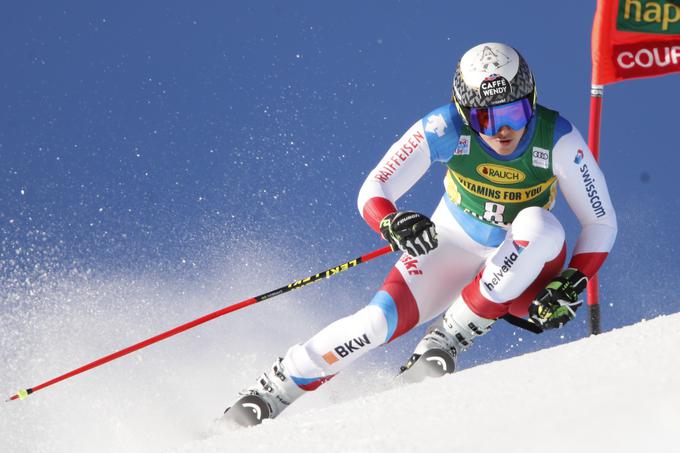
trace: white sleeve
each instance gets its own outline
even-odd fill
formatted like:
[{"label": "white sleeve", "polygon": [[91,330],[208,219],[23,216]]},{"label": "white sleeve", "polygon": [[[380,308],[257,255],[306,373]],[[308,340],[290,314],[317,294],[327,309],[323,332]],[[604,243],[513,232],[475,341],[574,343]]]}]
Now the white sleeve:
[{"label": "white sleeve", "polygon": [[609,194],[605,177],[579,131],[572,124],[572,130],[558,139],[553,149],[553,170],[558,179],[558,183],[570,207],[582,225],[582,229],[578,238],[569,267],[574,267],[590,277],[595,274],[606,258],[614,243],[617,233],[617,218]]},{"label": "white sleeve", "polygon": [[384,216],[396,210],[395,202],[405,193],[425,174],[431,163],[429,146],[422,125],[422,121],[418,121],[396,142],[392,145],[379,163],[368,175],[359,192],[357,205],[362,216],[365,220],[374,230],[379,231],[379,222]]}]

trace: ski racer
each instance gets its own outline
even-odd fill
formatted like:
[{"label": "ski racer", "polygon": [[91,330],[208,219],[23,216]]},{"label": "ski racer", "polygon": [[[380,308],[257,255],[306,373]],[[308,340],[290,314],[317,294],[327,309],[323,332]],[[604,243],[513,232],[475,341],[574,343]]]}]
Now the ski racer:
[{"label": "ski racer", "polygon": [[[528,64],[514,48],[500,43],[483,43],[465,52],[456,68],[451,102],[422,117],[392,146],[366,179],[358,195],[358,209],[368,225],[392,245],[404,252],[367,307],[329,325],[303,344],[294,345],[228,408],[224,417],[247,426],[275,417],[302,395],[317,388],[371,349],[391,341],[423,323],[435,320],[401,370],[404,380],[413,381],[454,372],[458,355],[468,348],[476,338],[488,332],[496,320],[505,315],[526,316],[544,329],[560,328],[574,317],[588,279],[597,272],[614,244],[618,226],[603,173],[577,129],[559,113],[537,104],[536,85]],[[436,162],[446,165],[445,193],[431,218],[419,213],[398,210],[396,203]],[[563,270],[566,258],[565,231],[551,211],[559,186],[582,227],[568,266]]]}]

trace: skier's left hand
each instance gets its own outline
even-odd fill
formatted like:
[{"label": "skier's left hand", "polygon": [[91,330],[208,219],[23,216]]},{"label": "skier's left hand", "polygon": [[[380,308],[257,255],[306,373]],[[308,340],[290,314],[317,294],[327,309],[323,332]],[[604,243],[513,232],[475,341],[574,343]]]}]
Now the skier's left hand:
[{"label": "skier's left hand", "polygon": [[559,328],[569,321],[574,319],[576,310],[583,302],[579,299],[579,295],[587,286],[587,277],[579,271],[572,268],[568,268],[563,271],[560,276],[554,279],[538,294],[536,298],[529,307],[529,315],[531,320],[540,326],[545,329]]}]

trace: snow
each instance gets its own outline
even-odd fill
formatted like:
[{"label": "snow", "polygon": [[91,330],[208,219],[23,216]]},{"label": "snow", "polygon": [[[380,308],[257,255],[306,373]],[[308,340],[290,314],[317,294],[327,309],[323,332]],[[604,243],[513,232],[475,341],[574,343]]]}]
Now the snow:
[{"label": "snow", "polygon": [[534,353],[469,369],[445,378],[390,389],[361,398],[287,417],[285,413],[279,418],[256,427],[222,432],[169,451],[176,453],[206,453],[230,451],[390,452],[397,451],[422,451],[567,452],[582,451],[637,452],[647,450],[678,451],[677,433],[680,426],[680,356],[676,353],[680,340],[680,314],[674,314]]},{"label": "snow", "polygon": [[[533,353],[465,369],[449,377],[413,385],[400,385],[394,378],[396,359],[406,358],[416,337],[375,350],[317,391],[303,397],[277,419],[254,428],[231,430],[215,421],[240,390],[251,382],[291,345],[305,339],[338,316],[329,309],[340,305],[347,312],[351,301],[361,301],[366,289],[342,278],[239,311],[31,395],[27,400],[0,404],[0,452],[23,453],[158,453],[189,453],[269,451],[286,452],[480,451],[507,452],[639,451],[647,448],[679,452],[675,438],[680,422],[680,314],[669,315]],[[257,289],[280,287],[281,273],[304,274],[286,268],[285,258],[262,261],[243,253],[243,261],[229,260],[198,281],[184,281],[141,274],[100,277],[90,274],[71,274],[5,287],[7,308],[0,320],[0,383],[7,398],[20,387],[34,385],[222,306],[258,293]],[[466,355],[477,356],[497,331],[479,340]],[[564,332],[544,332],[557,340]],[[329,301],[327,293],[344,293]]]}]

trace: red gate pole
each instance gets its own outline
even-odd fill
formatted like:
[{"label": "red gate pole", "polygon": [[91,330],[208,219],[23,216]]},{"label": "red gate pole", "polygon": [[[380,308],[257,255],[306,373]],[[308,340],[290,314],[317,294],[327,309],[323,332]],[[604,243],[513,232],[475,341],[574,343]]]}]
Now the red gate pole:
[{"label": "red gate pole", "polygon": [[[591,87],[590,110],[588,141],[588,145],[595,159],[599,162],[599,152],[602,104],[603,100],[604,86],[592,84]],[[589,308],[590,332],[593,336],[601,333],[600,318],[599,291],[598,277],[596,273],[589,281],[587,287],[587,303]]]}]

